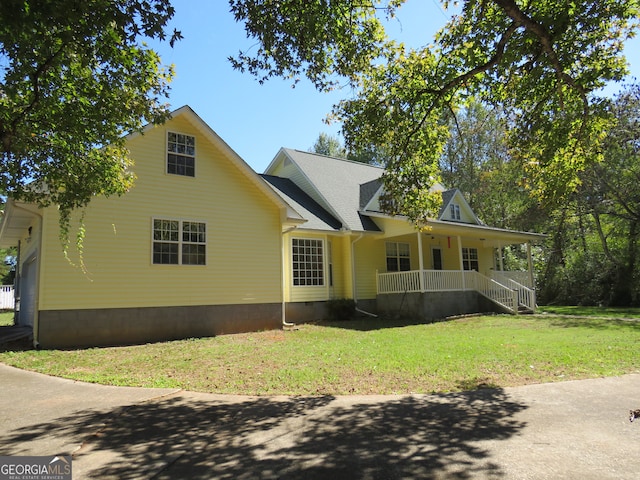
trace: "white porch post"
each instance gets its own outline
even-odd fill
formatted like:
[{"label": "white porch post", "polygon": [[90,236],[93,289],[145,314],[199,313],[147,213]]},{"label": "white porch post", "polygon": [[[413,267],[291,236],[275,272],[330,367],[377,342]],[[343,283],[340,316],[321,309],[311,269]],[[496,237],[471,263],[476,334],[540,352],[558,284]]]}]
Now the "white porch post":
[{"label": "white porch post", "polygon": [[419,258],[419,284],[421,293],[425,293],[425,288],[423,270],[423,251],[421,237],[421,233],[419,230],[417,233],[418,250]]},{"label": "white porch post", "polygon": [[533,289],[534,285],[533,268],[533,267],[531,245],[531,243],[527,241],[527,247],[528,267],[529,279],[530,283],[530,287]]},{"label": "white porch post", "polygon": [[459,262],[462,280],[462,289],[466,291],[465,281],[464,268],[463,259],[462,248],[461,237],[457,235],[458,248],[459,258]]},{"label": "white porch post", "polygon": [[503,258],[503,247],[500,243],[498,248],[499,252],[499,263],[500,271],[502,272],[504,271]]}]

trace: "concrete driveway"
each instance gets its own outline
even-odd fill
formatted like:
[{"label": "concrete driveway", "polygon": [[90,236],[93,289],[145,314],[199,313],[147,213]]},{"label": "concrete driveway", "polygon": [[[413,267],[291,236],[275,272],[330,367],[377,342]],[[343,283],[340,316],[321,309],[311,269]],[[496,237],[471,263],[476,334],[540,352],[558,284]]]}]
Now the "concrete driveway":
[{"label": "concrete driveway", "polygon": [[438,395],[314,397],[236,397],[160,389],[145,389],[91,385],[23,371],[0,364],[0,398],[4,410],[0,422],[0,455],[34,455],[73,454],[73,478],[158,479],[410,479],[640,479],[640,421],[629,423],[629,410],[640,408],[640,375]]}]

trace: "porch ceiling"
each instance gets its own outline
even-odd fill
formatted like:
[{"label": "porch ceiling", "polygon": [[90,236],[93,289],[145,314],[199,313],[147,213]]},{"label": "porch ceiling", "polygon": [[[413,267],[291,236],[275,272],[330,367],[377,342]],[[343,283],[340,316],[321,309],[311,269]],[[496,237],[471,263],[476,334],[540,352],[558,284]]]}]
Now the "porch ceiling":
[{"label": "porch ceiling", "polygon": [[29,227],[33,225],[33,221],[37,218],[37,208],[35,205],[25,204],[16,205],[15,201],[8,200],[0,225],[0,248],[6,248],[16,246],[21,238],[26,234]]},{"label": "porch ceiling", "polygon": [[[464,240],[482,241],[485,247],[498,247],[515,244],[536,243],[542,242],[547,235],[528,232],[523,232],[479,225],[437,220],[429,220],[427,227],[421,234],[426,237],[430,236],[437,238],[455,237],[459,236]],[[398,222],[405,225],[394,225],[391,234],[386,238],[398,238],[416,234],[415,228],[408,220],[404,219]]]}]

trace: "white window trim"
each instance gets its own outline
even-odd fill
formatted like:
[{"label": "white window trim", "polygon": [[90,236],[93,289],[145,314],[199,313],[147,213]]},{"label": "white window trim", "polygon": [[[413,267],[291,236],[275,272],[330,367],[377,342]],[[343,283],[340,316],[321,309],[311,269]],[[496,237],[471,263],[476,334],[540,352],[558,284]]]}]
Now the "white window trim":
[{"label": "white window trim", "polygon": [[[478,272],[480,268],[480,261],[478,248],[474,247],[462,247],[461,250],[462,261],[463,263],[462,268],[466,271],[471,271],[465,269],[465,266],[471,266],[471,262],[477,263],[478,267]],[[474,259],[471,258],[471,251],[475,249],[476,258]]]},{"label": "white window trim", "polygon": [[[172,218],[159,215],[151,217],[150,234],[151,239],[150,252],[150,261],[152,266],[165,266],[174,267],[178,266],[195,267],[206,267],[208,263],[209,247],[208,249],[209,231],[208,223],[206,221],[182,218]],[[179,223],[178,236],[178,242],[164,242],[167,243],[174,243],[178,244],[178,264],[162,263],[154,263],[154,251],[153,247],[156,242],[154,238],[154,224],[156,220],[171,221],[176,221]],[[205,264],[186,264],[182,263],[182,248],[183,244],[193,244],[198,245],[201,243],[185,242],[182,240],[183,226],[184,222],[205,224]]]},{"label": "white window trim", "polygon": [[[404,245],[408,246],[408,250],[409,254],[408,257],[401,257],[398,255],[395,256],[396,260],[400,258],[409,258],[409,272],[411,269],[411,263],[412,253],[411,244],[408,242],[386,241],[385,244],[385,267],[387,267],[387,262],[388,258],[390,258],[387,254],[387,244]],[[403,271],[399,269],[395,272],[400,272]],[[400,266],[398,261],[398,263],[398,269]],[[389,273],[394,273],[393,271]]]},{"label": "white window trim", "polygon": [[[327,288],[328,284],[327,273],[327,249],[325,240],[321,238],[305,237],[292,237],[290,245],[291,250],[290,251],[291,269],[290,267],[291,277],[291,286],[294,288]],[[316,285],[297,285],[293,282],[295,281],[294,274],[293,246],[294,240],[304,240],[302,241],[311,240],[316,241],[321,243],[322,247],[322,272],[323,276],[322,280],[322,284]]]},{"label": "white window trim", "polygon": [[[197,175],[197,141],[195,135],[174,130],[166,130],[165,139],[164,152],[165,150],[164,160],[165,174],[177,177],[188,178],[195,178]],[[194,145],[195,153],[194,155],[182,154],[177,154],[193,158],[194,162],[194,176],[171,173],[167,170],[169,169],[168,155],[176,152],[169,152],[169,134],[183,135],[191,137],[194,139]]]},{"label": "white window trim", "polygon": [[451,205],[450,203],[450,213],[451,219],[456,220],[461,220],[461,212],[460,205],[456,203],[452,203]]}]

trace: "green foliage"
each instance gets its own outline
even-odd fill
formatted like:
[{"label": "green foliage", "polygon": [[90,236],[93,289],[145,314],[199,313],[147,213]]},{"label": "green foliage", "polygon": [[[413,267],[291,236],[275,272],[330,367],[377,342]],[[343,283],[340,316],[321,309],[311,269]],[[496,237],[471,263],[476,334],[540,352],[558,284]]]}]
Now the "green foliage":
[{"label": "green foliage", "polygon": [[614,120],[602,144],[602,161],[590,164],[579,176],[580,184],[575,193],[555,217],[555,226],[542,295],[542,301],[583,305],[640,305],[640,270],[638,238],[640,231],[640,198],[637,187],[640,177],[640,86],[634,85],[626,88],[612,100],[602,101],[601,106]]},{"label": "green foliage", "polygon": [[386,39],[383,28],[376,14],[378,8],[392,14],[394,1],[385,7],[380,6],[385,2],[374,0],[364,7],[356,6],[349,0],[327,2],[323,0],[288,0],[280,1],[240,0],[229,0],[231,10],[236,20],[244,22],[247,36],[259,40],[258,48],[252,52],[239,52],[237,56],[229,58],[234,67],[253,75],[262,83],[273,76],[291,79],[296,84],[304,74],[319,90],[330,90],[338,85],[341,76],[354,80],[382,53]]},{"label": "green foliage", "polygon": [[316,141],[310,151],[319,154],[339,158],[347,158],[347,153],[344,147],[338,138],[325,133],[320,133]]},{"label": "green foliage", "polygon": [[253,55],[242,53],[232,60],[236,68],[254,74],[261,82],[273,76],[297,79],[304,73],[320,90],[334,87],[342,77],[355,88],[356,97],[342,102],[333,109],[332,117],[341,121],[348,150],[357,151],[375,144],[390,153],[384,179],[388,201],[384,204],[390,213],[404,213],[419,225],[438,209],[437,197],[429,194],[429,187],[439,179],[438,165],[448,134],[444,112],[456,112],[471,95],[506,112],[509,120],[506,136],[511,157],[525,168],[526,187],[546,204],[558,205],[581,184],[577,173],[601,159],[601,144],[612,121],[591,94],[610,80],[620,80],[627,71],[622,49],[624,40],[633,35],[639,21],[637,0],[609,0],[584,2],[495,0],[479,2],[474,0],[461,1],[462,10],[437,34],[435,45],[412,50],[387,39],[378,15],[394,16],[404,0],[355,3],[349,0],[322,1],[285,0],[281,1],[231,0],[235,20],[244,22],[248,36],[256,39],[259,46]]},{"label": "green foliage", "polygon": [[326,302],[327,315],[327,319],[331,321],[344,321],[353,319],[356,311],[356,305],[353,299],[333,299]]},{"label": "green foliage", "polygon": [[[141,129],[146,122],[163,122],[168,116],[168,107],[161,101],[167,94],[173,68],[163,67],[156,52],[143,43],[142,38],[165,40],[165,28],[174,11],[168,0],[143,1],[129,0],[114,2],[108,0],[66,1],[62,2],[7,0],[0,3],[0,60],[4,66],[0,74],[0,190],[8,192],[13,198],[37,203],[42,206],[54,204],[59,207],[63,239],[68,236],[70,210],[86,206],[95,195],[121,195],[131,187],[134,177],[130,170],[131,163],[122,134]],[[180,38],[180,32],[173,32],[170,42]]]}]

